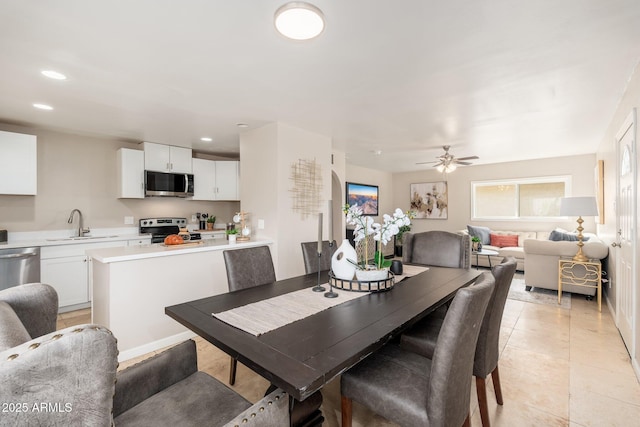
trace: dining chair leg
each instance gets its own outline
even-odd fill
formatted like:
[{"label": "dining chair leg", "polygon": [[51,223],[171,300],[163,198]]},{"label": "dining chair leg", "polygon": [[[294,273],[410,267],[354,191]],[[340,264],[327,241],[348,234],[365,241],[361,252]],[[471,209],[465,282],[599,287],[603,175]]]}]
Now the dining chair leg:
[{"label": "dining chair leg", "polygon": [[476,377],[476,385],[478,402],[482,423],[483,427],[490,427],[490,424],[488,411],[487,398],[485,378]]},{"label": "dining chair leg", "polygon": [[499,405],[503,405],[503,400],[500,382],[498,366],[496,364],[496,367],[491,374],[494,387],[495,390],[496,400]]},{"label": "dining chair leg", "polygon": [[352,427],[352,399],[349,398],[342,395],[341,400],[342,427]]},{"label": "dining chair leg", "polygon": [[468,414],[463,424],[463,427],[471,427],[470,419],[470,415]]},{"label": "dining chair leg", "polygon": [[229,384],[234,386],[235,382],[237,366],[237,359],[233,357],[231,357],[230,363]]}]

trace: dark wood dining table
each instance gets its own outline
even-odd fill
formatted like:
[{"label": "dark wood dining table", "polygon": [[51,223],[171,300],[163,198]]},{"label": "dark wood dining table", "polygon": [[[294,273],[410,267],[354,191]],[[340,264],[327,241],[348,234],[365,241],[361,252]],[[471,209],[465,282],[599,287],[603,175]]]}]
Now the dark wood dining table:
[{"label": "dark wood dining table", "polygon": [[[213,317],[211,313],[217,313],[301,289],[317,285],[317,273],[281,280],[271,284],[187,302],[165,308],[165,313],[211,343],[237,359],[300,402],[322,388],[327,383],[379,348],[416,322],[452,298],[457,290],[472,283],[481,274],[477,270],[431,267],[426,271],[405,279],[389,291],[373,293],[351,300],[258,336],[247,333]],[[322,272],[321,276],[326,278],[328,272]]]}]

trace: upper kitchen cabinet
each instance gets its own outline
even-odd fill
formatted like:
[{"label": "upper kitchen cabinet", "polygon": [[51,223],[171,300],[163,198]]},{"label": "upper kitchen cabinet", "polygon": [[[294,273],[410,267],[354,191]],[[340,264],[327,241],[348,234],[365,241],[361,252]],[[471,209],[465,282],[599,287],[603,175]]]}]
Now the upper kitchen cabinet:
[{"label": "upper kitchen cabinet", "polygon": [[232,201],[236,201],[240,199],[239,194],[239,181],[238,177],[239,167],[239,161],[217,161],[195,158],[193,160],[194,188],[194,195],[191,200]]},{"label": "upper kitchen cabinet", "polygon": [[144,166],[146,170],[176,173],[192,173],[192,149],[188,148],[167,145],[147,142],[143,142],[144,152]]},{"label": "upper kitchen cabinet", "polygon": [[117,174],[118,198],[137,198],[141,199],[145,197],[144,190],[144,173],[145,163],[144,152],[140,150],[129,149],[125,148],[120,148],[117,152]]},{"label": "upper kitchen cabinet", "polygon": [[22,134],[4,131],[0,131],[0,174],[0,194],[17,195],[37,195],[37,137],[33,135]]}]

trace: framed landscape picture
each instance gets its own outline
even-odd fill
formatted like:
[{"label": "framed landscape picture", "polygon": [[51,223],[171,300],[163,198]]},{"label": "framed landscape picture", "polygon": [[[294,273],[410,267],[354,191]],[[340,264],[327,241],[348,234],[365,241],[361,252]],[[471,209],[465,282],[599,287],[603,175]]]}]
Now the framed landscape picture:
[{"label": "framed landscape picture", "polygon": [[350,207],[356,204],[362,209],[363,215],[376,216],[378,215],[378,186],[346,182],[346,202]]},{"label": "framed landscape picture", "polygon": [[448,219],[448,190],[446,181],[440,181],[438,182],[418,183],[410,184],[410,210],[415,211],[415,218],[420,219]]}]

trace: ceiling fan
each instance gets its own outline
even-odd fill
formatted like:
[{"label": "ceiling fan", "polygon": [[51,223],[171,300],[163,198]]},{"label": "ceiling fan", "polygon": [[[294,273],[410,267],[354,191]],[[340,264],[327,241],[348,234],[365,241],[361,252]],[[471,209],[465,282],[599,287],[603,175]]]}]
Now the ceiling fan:
[{"label": "ceiling fan", "polygon": [[436,161],[424,162],[420,162],[415,164],[425,164],[434,163],[433,167],[436,167],[439,172],[447,173],[452,172],[456,169],[458,165],[471,165],[472,163],[467,161],[470,160],[479,159],[479,156],[472,156],[457,158],[449,153],[450,145],[446,145],[442,147],[446,152],[442,155],[438,156]]}]

